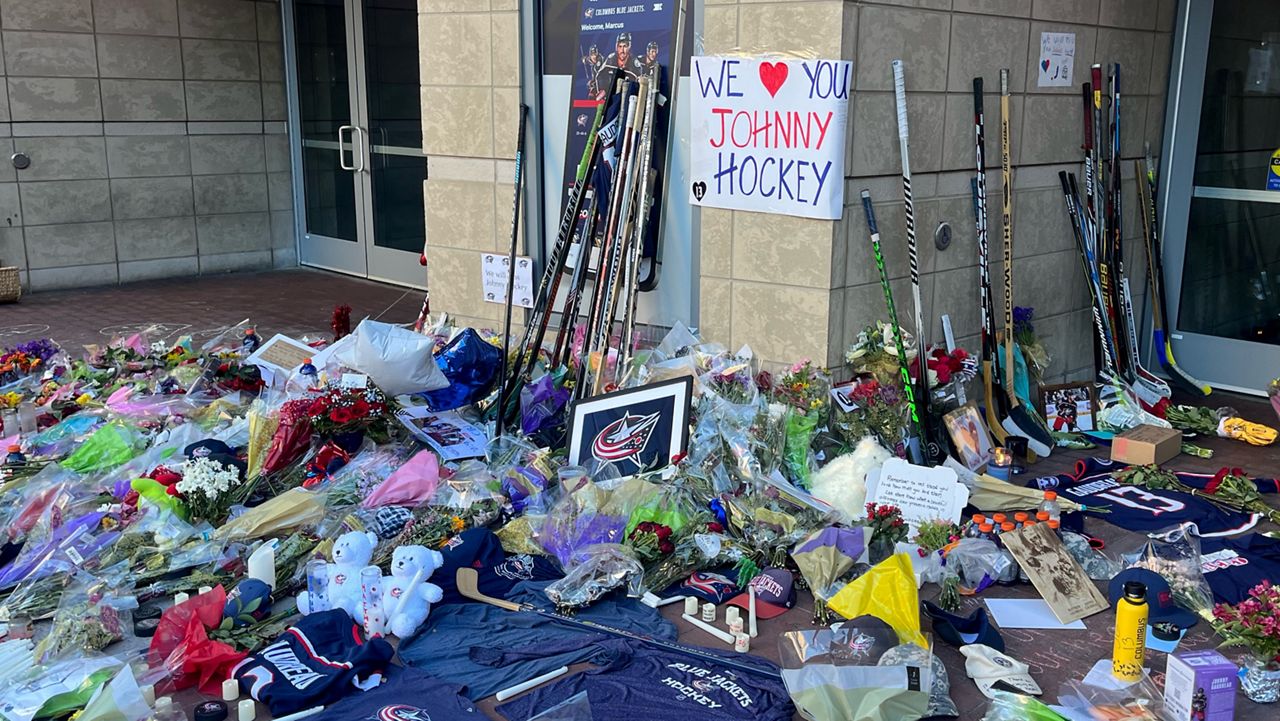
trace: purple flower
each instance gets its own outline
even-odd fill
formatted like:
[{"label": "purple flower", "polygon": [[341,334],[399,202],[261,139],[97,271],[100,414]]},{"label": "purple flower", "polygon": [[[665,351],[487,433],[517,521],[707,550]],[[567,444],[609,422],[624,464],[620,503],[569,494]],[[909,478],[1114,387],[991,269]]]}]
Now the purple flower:
[{"label": "purple flower", "polygon": [[47,361],[59,352],[58,346],[49,338],[43,338],[27,342],[17,345],[16,350],[30,356],[39,358],[42,362]]},{"label": "purple flower", "polygon": [[1013,317],[1015,332],[1022,333],[1030,333],[1035,331],[1032,322],[1034,311],[1033,307],[1015,307],[1013,310]]}]

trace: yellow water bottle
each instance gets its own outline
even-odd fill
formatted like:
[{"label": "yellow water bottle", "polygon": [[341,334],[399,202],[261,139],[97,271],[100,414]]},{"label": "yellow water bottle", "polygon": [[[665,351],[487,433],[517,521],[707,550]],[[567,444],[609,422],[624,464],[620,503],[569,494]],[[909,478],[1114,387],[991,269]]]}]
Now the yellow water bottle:
[{"label": "yellow water bottle", "polygon": [[1127,581],[1123,587],[1123,595],[1117,604],[1115,633],[1113,647],[1112,666],[1113,674],[1118,680],[1128,683],[1133,683],[1142,679],[1145,651],[1145,642],[1148,618],[1147,590],[1145,584],[1137,581]]}]

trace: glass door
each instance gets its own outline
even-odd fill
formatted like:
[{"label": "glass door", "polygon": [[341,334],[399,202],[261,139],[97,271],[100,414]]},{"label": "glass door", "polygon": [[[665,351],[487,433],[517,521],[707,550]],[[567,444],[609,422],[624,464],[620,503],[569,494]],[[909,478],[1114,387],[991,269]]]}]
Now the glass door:
[{"label": "glass door", "polygon": [[423,247],[425,228],[422,185],[426,175],[426,158],[422,148],[416,0],[293,0],[291,4],[296,67],[297,131],[301,169],[294,178],[302,199],[300,257],[301,264],[407,285],[423,285],[426,278],[417,261]]},{"label": "glass door", "polygon": [[1170,317],[1177,322],[1171,337],[1177,362],[1194,376],[1223,389],[1262,393],[1280,368],[1280,185],[1271,166],[1273,155],[1280,151],[1280,3],[1260,3],[1249,0],[1189,0],[1182,8],[1174,59],[1166,133],[1167,161],[1163,174],[1166,281],[1169,285]]}]

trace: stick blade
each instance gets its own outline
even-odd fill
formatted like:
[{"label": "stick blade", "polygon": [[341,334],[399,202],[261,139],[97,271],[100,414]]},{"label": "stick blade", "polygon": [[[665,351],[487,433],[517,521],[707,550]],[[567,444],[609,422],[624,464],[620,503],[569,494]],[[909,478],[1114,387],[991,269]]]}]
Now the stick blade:
[{"label": "stick blade", "polygon": [[474,568],[457,568],[456,577],[456,585],[459,592],[463,597],[512,611],[519,611],[523,610],[520,604],[502,599],[489,596],[480,591],[478,587],[478,573]]}]

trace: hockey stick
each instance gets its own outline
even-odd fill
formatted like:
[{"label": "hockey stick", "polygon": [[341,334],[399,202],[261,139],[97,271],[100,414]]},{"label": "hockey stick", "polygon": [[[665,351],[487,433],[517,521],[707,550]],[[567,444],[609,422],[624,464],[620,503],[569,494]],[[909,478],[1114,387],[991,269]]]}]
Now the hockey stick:
[{"label": "hockey stick", "polygon": [[1012,221],[1013,215],[1010,122],[1009,69],[1000,69],[1001,92],[1000,101],[1001,125],[1002,213],[1002,227],[1004,270],[1005,310],[1004,348],[1005,368],[1005,389],[1009,402],[1009,413],[1002,421],[1003,428],[1011,435],[1022,436],[1028,438],[1028,448],[1039,456],[1049,456],[1054,446],[1054,440],[1047,430],[1022,404],[1015,391],[1014,379],[1013,300],[1012,280],[1013,270],[1012,235]]},{"label": "hockey stick", "polygon": [[[600,159],[601,149],[598,131],[611,98],[616,89],[619,72],[616,68],[611,76],[607,96],[599,106],[582,157],[587,160],[586,164],[581,164],[558,228],[556,239],[534,297],[533,312],[530,316],[510,375],[502,381],[504,385],[502,394],[507,397],[517,388],[523,375],[526,362],[530,373],[536,364],[539,350],[543,341],[569,248],[571,237],[579,216],[592,170]],[[507,413],[507,408],[499,408],[499,413]]]},{"label": "hockey stick", "polygon": [[708,651],[651,637],[588,620],[571,617],[551,611],[544,610],[529,604],[521,604],[486,595],[478,587],[478,572],[472,568],[464,567],[456,570],[456,587],[463,597],[510,611],[532,613],[560,624],[629,639],[666,650],[749,673],[779,679],[782,675],[777,671],[746,663]]},{"label": "hockey stick", "polygon": [[637,171],[642,177],[637,194],[638,207],[636,211],[634,236],[628,257],[623,296],[624,308],[619,347],[619,359],[616,369],[618,383],[622,380],[632,359],[634,343],[636,305],[638,299],[640,267],[653,197],[653,185],[656,179],[652,158],[656,128],[656,110],[659,100],[658,79],[661,75],[661,66],[655,66],[651,78],[651,84],[645,110],[645,120],[641,130],[642,143]]},{"label": "hockey stick", "polygon": [[1175,361],[1170,341],[1167,336],[1167,308],[1164,295],[1162,261],[1160,257],[1154,190],[1153,170],[1150,166],[1150,152],[1146,147],[1147,161],[1139,160],[1135,161],[1140,209],[1142,213],[1149,285],[1151,295],[1153,346],[1158,360],[1171,379],[1188,390],[1208,395],[1212,392],[1211,387],[1186,373]]},{"label": "hockey stick", "polygon": [[[528,108],[523,102],[520,106],[515,161],[513,211],[507,273],[504,328],[502,339],[502,350],[500,378],[505,380],[508,370],[515,273],[515,262],[517,250],[521,201],[523,181],[523,161]],[[495,436],[503,437],[506,413],[500,411],[497,415]],[[498,409],[505,409],[505,401],[506,383],[499,389]]]},{"label": "hockey stick", "polygon": [[905,399],[911,423],[913,427],[907,439],[908,453],[913,463],[922,464],[926,462],[923,444],[925,436],[925,428],[915,401],[915,389],[911,379],[900,327],[889,281],[881,251],[880,238],[869,191],[865,189],[860,192],[875,260],[893,333]]},{"label": "hockey stick", "polygon": [[1002,394],[996,392],[998,385],[994,365],[995,336],[994,331],[994,302],[991,289],[989,272],[985,136],[985,121],[983,87],[983,78],[976,76],[973,80],[974,96],[975,150],[976,174],[974,182],[975,224],[979,256],[982,343],[981,354],[985,416],[989,429],[998,443],[1003,443],[1008,435],[998,420],[1007,415]]},{"label": "hockey stick", "polygon": [[1095,373],[1107,373],[1114,374],[1114,368],[1111,364],[1111,355],[1106,349],[1110,347],[1109,330],[1105,323],[1104,304],[1102,299],[1096,270],[1092,262],[1092,254],[1088,247],[1088,222],[1084,205],[1079,196],[1075,176],[1064,171],[1060,171],[1059,176],[1067,211],[1079,251],[1085,277],[1089,285],[1095,333],[1095,348],[1103,349],[1101,356],[1102,365],[1095,368]]},{"label": "hockey stick", "polygon": [[[916,395],[922,457],[928,462],[940,461],[943,455],[941,447],[935,443],[928,432],[929,404],[929,389],[927,365],[928,351],[927,328],[924,323],[920,285],[917,243],[909,158],[909,140],[908,117],[905,93],[904,63],[900,58],[892,61],[900,152],[909,261],[916,331],[917,357],[919,368],[918,390]],[[904,354],[906,349],[899,345],[899,351]],[[911,382],[908,377],[903,382]]]}]

